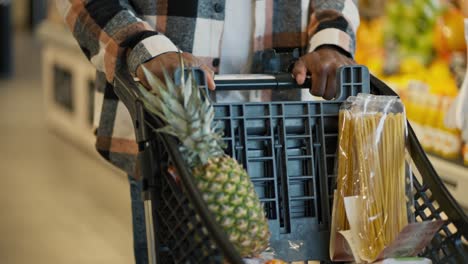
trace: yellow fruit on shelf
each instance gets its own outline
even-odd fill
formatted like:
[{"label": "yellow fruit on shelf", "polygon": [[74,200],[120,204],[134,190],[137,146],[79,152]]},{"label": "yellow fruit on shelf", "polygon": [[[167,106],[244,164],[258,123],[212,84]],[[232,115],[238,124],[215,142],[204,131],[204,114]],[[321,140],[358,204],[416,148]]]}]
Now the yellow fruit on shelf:
[{"label": "yellow fruit on shelf", "polygon": [[374,19],[370,21],[371,26],[369,26],[373,29],[374,33],[377,33],[375,37],[374,35],[376,43],[380,46],[382,46],[384,42],[383,33],[383,28],[385,21],[385,17],[382,16],[382,17]]},{"label": "yellow fruit on shelf", "polygon": [[425,67],[423,63],[418,59],[413,57],[411,57],[403,59],[400,65],[400,73],[405,74],[420,74],[425,71]]},{"label": "yellow fruit on shelf", "polygon": [[450,6],[437,21],[434,30],[434,46],[437,52],[439,57],[447,60],[451,52],[458,51],[466,51],[466,43],[464,37],[464,22],[463,24],[464,17],[461,11],[454,7]]},{"label": "yellow fruit on shelf", "polygon": [[371,73],[377,76],[379,76],[382,74],[383,68],[383,60],[376,58],[374,59],[370,59],[366,64],[366,65]]},{"label": "yellow fruit on shelf", "polygon": [[426,80],[430,87],[430,92],[433,94],[449,96],[453,97],[458,94],[458,89],[456,81],[454,77],[450,71],[448,64],[440,60],[437,60],[429,67]]},{"label": "yellow fruit on shelf", "polygon": [[[381,59],[382,61],[384,57],[383,40],[383,33],[382,29],[383,19],[375,19],[373,20],[361,20],[360,26],[357,32],[357,38],[355,58],[356,62],[360,64],[368,65],[370,60]],[[375,64],[375,60],[371,63]]]}]

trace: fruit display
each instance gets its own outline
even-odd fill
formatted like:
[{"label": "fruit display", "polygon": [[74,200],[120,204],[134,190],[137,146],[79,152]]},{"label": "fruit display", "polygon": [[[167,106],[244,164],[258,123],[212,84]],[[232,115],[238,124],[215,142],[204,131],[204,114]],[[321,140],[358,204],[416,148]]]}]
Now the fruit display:
[{"label": "fruit display", "polygon": [[386,19],[384,30],[385,39],[386,43],[395,43],[396,47],[392,55],[402,57],[412,57],[425,64],[429,63],[432,60],[434,47],[433,45],[434,33],[433,29],[436,24],[438,15],[441,9],[439,0],[416,0],[412,1],[402,0],[390,1],[387,6]]},{"label": "fruit display", "polygon": [[444,123],[445,115],[459,92],[459,88],[465,76],[466,60],[466,44],[464,36],[463,12],[452,3],[440,0],[395,0],[387,2],[384,16],[369,20],[362,18],[360,27],[357,33],[357,44],[356,61],[367,66],[371,72],[389,85],[399,94],[407,109],[407,116],[426,151],[451,159],[459,159],[462,153],[462,142],[461,131],[454,129],[449,129]]},{"label": "fruit display", "polygon": [[145,69],[145,75],[152,89],[148,91],[140,85],[140,90],[143,96],[143,102],[146,108],[161,119],[167,126],[157,131],[174,136],[181,142],[180,149],[182,154],[207,205],[216,220],[226,233],[230,240],[242,257],[255,257],[268,247],[270,234],[268,222],[264,213],[264,209],[254,189],[253,184],[244,168],[234,159],[224,154],[222,136],[218,129],[213,126],[214,110],[208,99],[203,97],[199,88],[194,79],[189,76],[186,82],[182,81],[180,85],[175,85],[169,76],[165,73],[165,84],[151,73]]}]

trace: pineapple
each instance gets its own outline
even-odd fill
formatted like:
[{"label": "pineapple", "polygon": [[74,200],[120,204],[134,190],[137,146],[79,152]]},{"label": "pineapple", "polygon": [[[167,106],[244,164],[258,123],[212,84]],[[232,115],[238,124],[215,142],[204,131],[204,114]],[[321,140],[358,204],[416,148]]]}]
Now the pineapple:
[{"label": "pineapple", "polygon": [[[214,109],[206,97],[202,98],[201,92],[191,75],[186,82],[182,81],[182,85],[176,86],[165,71],[165,84],[144,68],[145,75],[151,87],[149,92],[140,85],[140,90],[143,96],[142,100],[147,110],[158,116],[167,126],[158,131],[177,137],[181,143],[180,150],[187,164],[190,168],[197,185],[202,194],[203,198],[216,220],[227,234],[229,238],[242,257],[255,257],[268,247],[270,234],[263,208],[245,169],[232,158],[224,154],[224,144],[222,140],[222,134],[217,127],[211,126],[214,118]],[[184,75],[181,80],[185,80]]]}]

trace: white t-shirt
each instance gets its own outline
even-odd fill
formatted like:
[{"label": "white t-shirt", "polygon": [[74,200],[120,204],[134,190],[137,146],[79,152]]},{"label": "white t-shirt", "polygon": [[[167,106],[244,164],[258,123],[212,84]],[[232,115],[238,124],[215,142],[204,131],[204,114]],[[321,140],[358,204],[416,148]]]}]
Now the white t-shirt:
[{"label": "white t-shirt", "polygon": [[[222,41],[221,46],[221,50],[219,74],[243,74],[250,73],[249,71],[252,60],[253,52],[253,44],[254,16],[254,7],[255,1],[251,0],[226,0],[225,5],[225,21]],[[234,91],[236,92],[218,92],[217,101],[220,102],[247,101],[260,101],[260,95],[259,91],[243,92]],[[303,89],[301,94],[302,100],[313,100],[318,98],[313,97],[307,89]]]},{"label": "white t-shirt", "polygon": [[[221,46],[220,62],[219,69],[219,74],[244,74],[249,72],[252,54],[252,43],[254,22],[253,7],[254,1],[250,0],[226,0],[225,5],[225,19],[223,35]],[[217,102],[249,101],[253,99],[254,93],[248,92],[230,91],[232,92],[217,92]]]},{"label": "white t-shirt", "polygon": [[220,74],[241,74],[248,73],[252,54],[252,42],[254,21],[253,8],[254,1],[250,0],[226,0],[225,5],[225,21],[222,41],[221,46],[220,66],[219,71]]}]

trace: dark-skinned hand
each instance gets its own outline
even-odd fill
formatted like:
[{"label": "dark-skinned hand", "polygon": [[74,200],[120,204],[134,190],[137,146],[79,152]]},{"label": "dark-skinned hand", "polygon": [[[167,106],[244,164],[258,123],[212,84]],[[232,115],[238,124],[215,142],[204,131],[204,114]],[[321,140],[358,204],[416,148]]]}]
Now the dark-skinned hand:
[{"label": "dark-skinned hand", "polygon": [[142,66],[146,67],[146,68],[161,80],[163,81],[165,80],[163,70],[164,68],[168,72],[169,76],[173,76],[176,69],[180,67],[180,59],[179,54],[181,55],[184,63],[185,67],[198,67],[202,69],[205,73],[209,90],[215,90],[215,85],[213,71],[208,67],[200,62],[197,58],[190,53],[185,52],[181,53],[173,52],[169,52],[160,55],[144,63],[138,67],[136,72],[136,76],[145,88],[151,89],[149,85],[144,74]]},{"label": "dark-skinned hand", "polygon": [[355,64],[354,60],[353,60],[342,53],[337,49],[333,47],[324,46],[316,50],[301,57],[295,64],[292,73],[298,84],[300,85],[304,84],[307,76],[310,75],[312,84],[310,88],[311,95],[323,97],[328,100],[332,99],[337,95],[336,78],[337,69],[342,66]]}]

